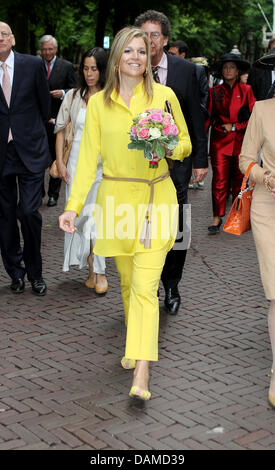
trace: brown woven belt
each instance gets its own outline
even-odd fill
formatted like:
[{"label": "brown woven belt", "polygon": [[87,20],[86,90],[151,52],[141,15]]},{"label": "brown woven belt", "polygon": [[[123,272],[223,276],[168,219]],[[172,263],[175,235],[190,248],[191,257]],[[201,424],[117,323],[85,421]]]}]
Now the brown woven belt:
[{"label": "brown woven belt", "polygon": [[144,245],[144,248],[151,248],[151,235],[152,237],[151,223],[152,205],[154,198],[154,185],[165,180],[170,176],[170,172],[167,172],[152,180],[137,178],[118,177],[114,177],[103,174],[103,178],[108,180],[117,181],[135,182],[148,184],[150,188],[150,194],[149,201],[141,233],[140,238],[140,243]]}]

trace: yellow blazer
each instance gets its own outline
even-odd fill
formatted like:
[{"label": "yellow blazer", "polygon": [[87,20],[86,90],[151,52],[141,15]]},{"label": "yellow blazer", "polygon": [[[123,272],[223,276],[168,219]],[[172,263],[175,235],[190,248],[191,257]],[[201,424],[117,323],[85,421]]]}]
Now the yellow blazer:
[{"label": "yellow blazer", "polygon": [[[154,84],[154,96],[149,103],[142,82],[134,89],[129,108],[115,91],[112,92],[110,106],[105,105],[103,91],[97,93],[89,99],[76,170],[66,210],[72,210],[79,214],[95,178],[99,154],[101,154],[104,175],[115,177],[139,178],[152,180],[168,171],[168,166],[165,159],[159,161],[158,168],[154,169],[149,168],[149,161],[145,159],[143,151],[129,150],[127,146],[130,141],[129,133],[135,116],[151,108],[164,108],[166,99],[170,101],[175,121],[179,129],[179,145],[175,148],[171,158],[181,160],[190,155],[192,148],[185,120],[178,101],[173,91],[168,87],[158,84]],[[113,181],[103,179],[98,190],[96,209],[94,213],[97,233],[97,239],[94,248],[94,253],[101,256],[111,256],[130,255],[142,251],[149,251],[139,241],[142,224],[149,200],[150,188],[146,183]],[[176,235],[176,224],[178,206],[175,188],[170,177],[154,185],[154,196],[152,218],[152,244],[150,250],[158,250],[170,243],[171,249]]]}]

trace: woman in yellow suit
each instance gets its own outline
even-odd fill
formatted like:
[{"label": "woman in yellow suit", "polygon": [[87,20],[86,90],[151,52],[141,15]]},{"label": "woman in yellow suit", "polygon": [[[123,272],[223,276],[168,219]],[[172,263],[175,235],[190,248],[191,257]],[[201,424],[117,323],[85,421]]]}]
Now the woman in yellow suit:
[{"label": "woman in yellow suit", "polygon": [[[90,188],[95,178],[98,158],[101,153],[103,169],[103,179],[98,191],[95,218],[97,235],[94,253],[100,256],[114,257],[120,278],[127,330],[125,356],[121,362],[124,368],[135,368],[130,395],[146,400],[150,399],[149,384],[149,362],[158,360],[158,335],[159,313],[157,291],[160,277],[167,253],[173,246],[177,227],[177,201],[176,192],[170,176],[166,159],[160,160],[156,169],[149,168],[149,161],[145,159],[143,150],[128,150],[129,134],[135,116],[149,109],[164,108],[166,99],[170,102],[175,120],[179,130],[179,142],[173,153],[165,149],[170,158],[182,160],[191,153],[191,144],[186,125],[178,100],[170,88],[153,82],[150,60],[150,46],[145,32],[137,28],[129,27],[120,31],[116,36],[113,43],[108,64],[106,84],[104,90],[91,97],[89,101],[76,170],[70,196],[65,211],[59,218],[60,228],[69,233],[75,232],[74,221],[80,212]],[[151,233],[143,229],[151,225]],[[148,220],[148,208],[150,215]]]}]

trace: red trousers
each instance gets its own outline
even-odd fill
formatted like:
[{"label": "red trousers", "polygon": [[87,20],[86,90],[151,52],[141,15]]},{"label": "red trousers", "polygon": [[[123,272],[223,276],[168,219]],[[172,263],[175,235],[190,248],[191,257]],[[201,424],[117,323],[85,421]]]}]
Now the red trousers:
[{"label": "red trousers", "polygon": [[227,198],[231,189],[232,193],[232,200],[234,201],[240,190],[243,178],[243,175],[239,168],[239,157],[235,155],[227,156],[221,150],[212,156],[211,157],[211,161],[213,173],[212,184],[212,193],[213,215],[214,217],[219,216],[221,217],[225,215]]}]

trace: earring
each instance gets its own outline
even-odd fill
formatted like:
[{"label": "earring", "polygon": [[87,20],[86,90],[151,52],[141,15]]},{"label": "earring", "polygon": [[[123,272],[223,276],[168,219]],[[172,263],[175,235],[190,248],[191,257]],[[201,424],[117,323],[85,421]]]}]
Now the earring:
[{"label": "earring", "polygon": [[147,66],[143,74],[144,78],[147,76],[148,73],[148,69]]}]

